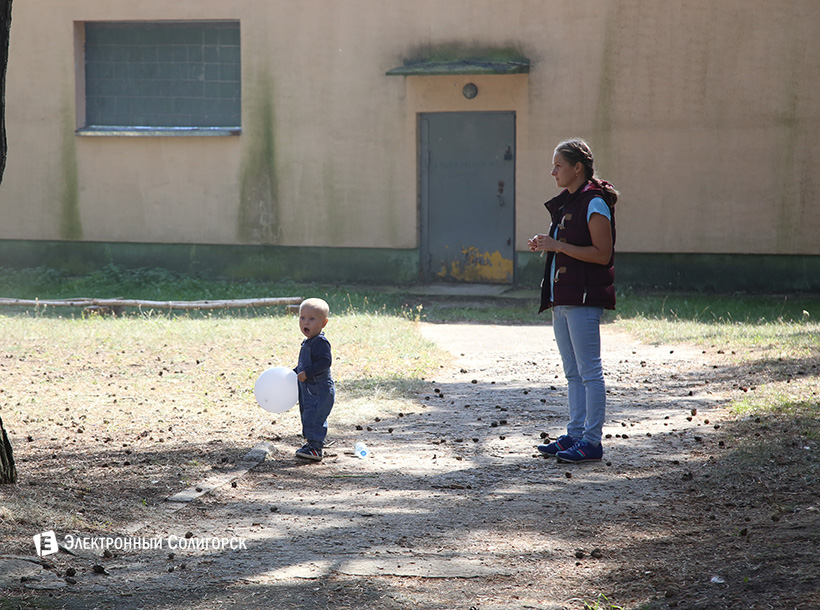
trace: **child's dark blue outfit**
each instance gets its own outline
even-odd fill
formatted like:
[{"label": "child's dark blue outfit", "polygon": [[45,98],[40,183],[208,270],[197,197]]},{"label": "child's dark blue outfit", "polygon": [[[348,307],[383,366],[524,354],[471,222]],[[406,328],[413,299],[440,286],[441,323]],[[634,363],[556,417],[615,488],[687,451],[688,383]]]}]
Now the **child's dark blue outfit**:
[{"label": "child's dark blue outfit", "polygon": [[306,375],[306,381],[298,383],[298,393],[303,435],[310,447],[317,450],[320,457],[327,431],[327,419],[335,402],[335,388],[330,369],[332,358],[330,344],[323,332],[314,337],[304,340],[300,350],[298,364],[295,370],[298,373],[304,371]]}]

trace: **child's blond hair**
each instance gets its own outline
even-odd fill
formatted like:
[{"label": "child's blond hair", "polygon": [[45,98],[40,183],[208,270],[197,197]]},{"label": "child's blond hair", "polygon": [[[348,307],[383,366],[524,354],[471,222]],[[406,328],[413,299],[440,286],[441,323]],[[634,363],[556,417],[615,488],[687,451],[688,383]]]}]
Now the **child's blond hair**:
[{"label": "child's blond hair", "polygon": [[329,314],[329,306],[326,301],[320,298],[309,298],[301,302],[299,310],[301,314],[303,308],[308,308],[313,309],[321,313],[325,319]]}]

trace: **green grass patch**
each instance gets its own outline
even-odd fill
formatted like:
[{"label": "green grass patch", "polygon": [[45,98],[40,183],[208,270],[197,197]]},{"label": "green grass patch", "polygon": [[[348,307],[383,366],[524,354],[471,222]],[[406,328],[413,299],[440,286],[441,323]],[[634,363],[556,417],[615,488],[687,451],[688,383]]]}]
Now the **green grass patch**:
[{"label": "green grass patch", "polygon": [[705,346],[715,346],[725,350],[743,351],[753,350],[757,359],[762,356],[774,359],[793,359],[817,356],[820,351],[820,297],[807,295],[779,296],[677,294],[635,294],[627,292],[620,300],[615,320],[619,325],[642,340],[651,343],[687,343]]},{"label": "green grass patch", "polygon": [[[188,275],[162,269],[125,269],[109,264],[86,276],[72,276],[62,272],[44,268],[18,270],[0,269],[0,297],[34,300],[65,299],[82,297],[104,299],[124,298],[157,301],[185,301],[218,300],[283,297],[319,297],[327,300],[333,314],[355,312],[410,316],[418,316],[418,312],[410,311],[401,294],[380,290],[374,287],[345,287],[314,284],[299,284],[290,282],[237,281],[224,278]],[[280,306],[253,311],[267,315],[286,315],[286,310]],[[39,310],[38,315],[71,315],[75,313],[64,309],[51,308],[45,311]],[[250,312],[233,310],[208,314],[212,316],[246,314]]]},{"label": "green grass patch", "polygon": [[715,346],[725,350],[754,350],[757,357],[766,352],[770,358],[803,358],[817,354],[820,349],[820,323],[790,322],[786,321],[764,322],[702,322],[687,320],[669,320],[636,317],[632,318],[618,318],[617,324],[643,341],[650,343],[687,343],[704,346]]},{"label": "green grass patch", "polygon": [[677,322],[687,321],[708,324],[728,324],[737,323],[760,324],[779,322],[807,322],[813,319],[820,321],[820,295],[771,295],[639,292],[627,288],[619,292],[617,315],[619,319],[662,320]]},{"label": "green grass patch", "polygon": [[[113,264],[108,264],[85,276],[72,276],[64,272],[45,268],[23,269],[0,269],[0,296],[24,299],[51,299],[84,297],[159,300],[195,300],[244,299],[258,297],[317,296],[326,299],[334,313],[358,312],[408,316],[435,321],[470,321],[496,323],[532,322],[549,315],[537,315],[539,297],[535,288],[529,298],[439,298],[432,301],[401,287],[386,288],[374,286],[235,280],[205,275],[190,275],[162,269],[126,269]],[[781,323],[808,323],[820,320],[820,295],[764,295],[642,292],[623,286],[619,291],[617,312],[607,312],[607,319],[621,321],[633,320],[645,326],[652,322],[697,323],[694,327],[678,326],[677,335],[685,339],[702,332],[706,326],[720,326],[718,333],[724,333],[729,326],[737,323],[758,326]],[[278,315],[282,311],[273,307],[267,314]],[[660,333],[662,325],[658,324],[650,333]]]},{"label": "green grass patch", "polygon": [[592,602],[584,601],[584,610],[623,610],[623,607],[613,604],[604,594],[600,594],[596,600]]},{"label": "green grass patch", "polygon": [[739,371],[753,381],[754,389],[732,404],[732,409],[741,417],[765,417],[776,423],[786,436],[815,440],[820,434],[820,380],[820,298],[809,296],[780,296],[661,294],[631,294],[624,297],[615,323],[634,336],[645,342],[655,344],[690,344],[731,355]]},{"label": "green grass patch", "polygon": [[[549,313],[537,315],[538,300],[536,290],[523,298],[441,297],[417,294],[401,287],[384,287],[228,280],[224,278],[187,275],[160,269],[125,269],[109,263],[89,275],[77,277],[45,268],[0,271],[0,295],[19,298],[42,299],[85,297],[160,300],[210,300],[300,296],[325,298],[330,305],[333,323],[328,329],[328,336],[351,338],[349,359],[358,366],[357,374],[348,377],[345,385],[351,396],[388,401],[408,390],[406,383],[429,369],[425,349],[413,343],[411,326],[414,321],[494,323],[498,324],[525,323],[548,320]],[[617,312],[607,312],[605,319],[647,343],[685,343],[737,353],[739,360],[748,365],[775,370],[799,364],[815,375],[820,349],[820,295],[764,295],[641,292],[626,287],[619,291]],[[159,320],[178,319],[186,337],[197,342],[197,332],[193,320],[222,320],[229,328],[235,320],[263,317],[267,326],[293,324],[284,307],[272,307],[259,310],[228,310],[179,313],[132,311],[128,314],[142,322],[122,332],[138,335]],[[738,404],[738,411],[771,410],[775,405],[802,404],[813,399],[795,395],[797,387],[766,386],[753,403]],[[42,307],[36,311],[16,309],[12,313],[26,317],[81,317],[81,311]],[[381,351],[392,363],[370,356]]]},{"label": "green grass patch", "polygon": [[771,382],[758,387],[756,391],[747,393],[743,398],[734,402],[731,407],[739,415],[754,419],[758,422],[763,421],[771,428],[777,431],[777,435],[787,437],[796,442],[804,443],[810,441],[815,442],[820,440],[820,382],[816,375],[792,382]]}]

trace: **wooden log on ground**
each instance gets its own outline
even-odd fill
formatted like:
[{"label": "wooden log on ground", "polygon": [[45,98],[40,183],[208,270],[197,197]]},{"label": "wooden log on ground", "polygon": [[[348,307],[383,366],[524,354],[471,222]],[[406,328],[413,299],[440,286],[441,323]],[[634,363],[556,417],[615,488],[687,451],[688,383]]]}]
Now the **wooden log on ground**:
[{"label": "wooden log on ground", "polygon": [[159,301],[132,299],[109,299],[87,298],[31,300],[27,299],[0,298],[0,306],[33,307],[65,307],[94,308],[114,310],[119,308],[130,307],[143,309],[188,310],[247,308],[300,305],[304,297],[280,297],[278,298],[261,298],[222,300],[181,301]]}]

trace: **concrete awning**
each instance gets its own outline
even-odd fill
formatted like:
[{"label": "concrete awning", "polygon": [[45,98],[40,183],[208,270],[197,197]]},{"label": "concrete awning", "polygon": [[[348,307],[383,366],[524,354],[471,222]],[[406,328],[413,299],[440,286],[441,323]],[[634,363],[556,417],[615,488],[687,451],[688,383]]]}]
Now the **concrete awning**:
[{"label": "concrete awning", "polygon": [[528,73],[530,69],[529,59],[523,58],[516,60],[475,59],[446,61],[438,60],[411,62],[387,71],[386,75],[412,76],[421,75],[474,75],[497,74],[517,74]]}]

